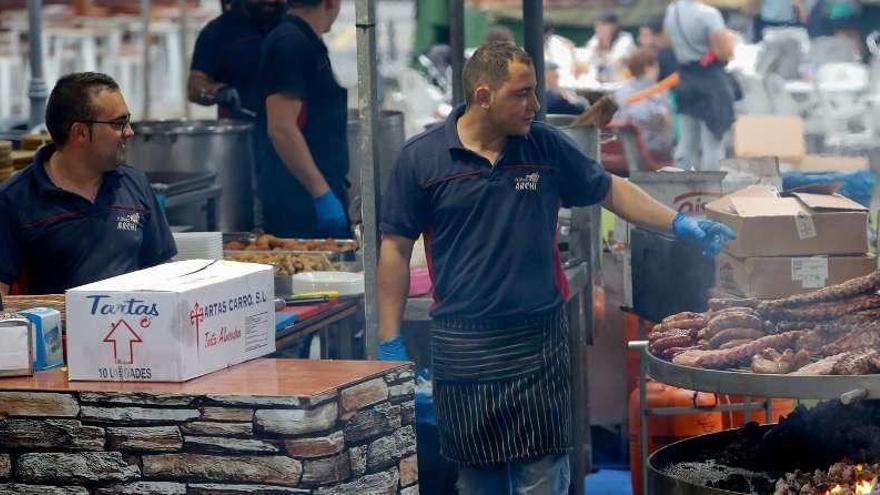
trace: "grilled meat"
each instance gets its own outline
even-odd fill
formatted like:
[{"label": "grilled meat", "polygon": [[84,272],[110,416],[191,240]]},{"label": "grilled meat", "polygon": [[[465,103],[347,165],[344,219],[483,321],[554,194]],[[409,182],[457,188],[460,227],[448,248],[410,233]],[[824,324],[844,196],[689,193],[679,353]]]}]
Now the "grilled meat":
[{"label": "grilled meat", "polygon": [[767,374],[787,374],[803,366],[809,362],[810,354],[803,350],[796,352],[790,348],[786,349],[781,353],[773,348],[768,348],[753,356],[751,366],[752,371],[756,373]]},{"label": "grilled meat", "polygon": [[762,313],[766,311],[781,308],[794,308],[816,303],[841,300],[876,291],[880,288],[880,271],[876,271],[870,274],[850,280],[846,282],[814,291],[809,293],[794,295],[786,298],[764,301],[757,306]]},{"label": "grilled meat", "polygon": [[769,335],[729,349],[707,350],[695,350],[683,352],[673,358],[673,363],[681,365],[717,369],[721,369],[736,365],[749,359],[757,353],[767,348],[784,349],[791,346],[802,333],[798,331],[791,331],[775,335]]},{"label": "grilled meat", "polygon": [[807,364],[789,374],[793,375],[831,375],[835,364],[843,357],[845,353],[838,354],[826,357],[816,362]]},{"label": "grilled meat", "polygon": [[844,354],[834,365],[832,369],[832,374],[839,375],[862,375],[875,372],[877,369],[873,361],[880,355],[880,351],[873,349],[862,349],[864,350],[851,351]]},{"label": "grilled meat", "polygon": [[860,311],[880,307],[880,295],[869,294],[856,296],[844,300],[829,302],[820,302],[807,306],[790,308],[782,307],[762,310],[762,314],[765,318],[772,319],[807,321],[818,321],[829,320]]},{"label": "grilled meat", "polygon": [[763,331],[752,328],[744,328],[737,327],[733,328],[728,328],[720,331],[710,338],[708,343],[710,348],[715,349],[728,342],[733,340],[756,339],[766,335]]}]

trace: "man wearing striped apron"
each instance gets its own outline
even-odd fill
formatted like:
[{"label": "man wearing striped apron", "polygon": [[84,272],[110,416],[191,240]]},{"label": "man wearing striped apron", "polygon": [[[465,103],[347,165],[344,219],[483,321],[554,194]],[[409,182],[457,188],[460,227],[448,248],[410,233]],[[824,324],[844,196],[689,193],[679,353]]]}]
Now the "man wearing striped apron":
[{"label": "man wearing striped apron", "polygon": [[662,230],[673,230],[678,237],[704,243],[708,255],[717,253],[730,230],[718,223],[689,219],[658,203],[637,187],[605,172],[602,166],[584,155],[573,141],[549,125],[533,121],[539,106],[535,95],[536,81],[531,61],[525,52],[511,43],[490,43],[478,49],[464,67],[465,104],[454,110],[445,123],[409,140],[401,152],[383,201],[379,271],[380,359],[408,359],[398,334],[409,283],[409,260],[415,239],[423,234],[434,287],[433,325],[431,339],[434,379],[434,399],[442,454],[460,467],[458,486],[463,494],[566,494],[569,486],[568,452],[571,445],[570,370],[567,321],[562,307],[568,288],[560,262],[556,236],[558,207],[602,204],[625,219]]}]

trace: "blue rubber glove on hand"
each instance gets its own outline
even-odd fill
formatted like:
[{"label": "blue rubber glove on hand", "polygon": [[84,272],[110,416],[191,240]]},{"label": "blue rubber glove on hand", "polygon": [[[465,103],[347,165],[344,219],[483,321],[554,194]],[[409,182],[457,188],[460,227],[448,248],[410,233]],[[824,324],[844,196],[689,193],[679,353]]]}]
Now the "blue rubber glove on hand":
[{"label": "blue rubber glove on hand", "polygon": [[317,219],[317,226],[320,231],[330,237],[341,238],[347,238],[351,237],[347,218],[342,204],[333,191],[328,189],[325,193],[314,199],[314,203]]},{"label": "blue rubber glove on hand", "polygon": [[695,220],[680,213],[678,213],[672,223],[672,229],[676,238],[697,243],[703,247],[703,255],[707,257],[714,257],[718,255],[722,249],[726,241],[735,239],[735,235],[734,231],[724,224],[708,220]]},{"label": "blue rubber glove on hand", "polygon": [[400,335],[398,335],[393,338],[384,342],[380,342],[378,350],[378,359],[381,361],[410,361],[406,348]]}]

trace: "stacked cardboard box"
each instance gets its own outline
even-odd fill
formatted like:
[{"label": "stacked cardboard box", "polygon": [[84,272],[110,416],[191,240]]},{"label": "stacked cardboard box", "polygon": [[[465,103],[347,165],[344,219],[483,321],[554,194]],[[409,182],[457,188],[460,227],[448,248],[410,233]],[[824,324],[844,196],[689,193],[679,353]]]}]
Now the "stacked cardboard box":
[{"label": "stacked cardboard box", "polygon": [[726,245],[725,251],[716,259],[715,288],[717,292],[746,297],[775,298],[808,291],[834,284],[871,272],[876,266],[875,259],[867,254],[867,209],[853,201],[838,195],[799,193],[781,196],[773,187],[752,186],[705,205],[707,216],[729,226],[736,232],[737,238]]},{"label": "stacked cardboard box", "polygon": [[739,116],[733,126],[733,141],[734,157],[743,159],[772,158],[778,161],[780,171],[824,172],[829,171],[839,171],[848,172],[868,169],[868,160],[864,157],[840,156],[807,154],[804,132],[804,122],[797,116],[763,115],[750,114]]}]

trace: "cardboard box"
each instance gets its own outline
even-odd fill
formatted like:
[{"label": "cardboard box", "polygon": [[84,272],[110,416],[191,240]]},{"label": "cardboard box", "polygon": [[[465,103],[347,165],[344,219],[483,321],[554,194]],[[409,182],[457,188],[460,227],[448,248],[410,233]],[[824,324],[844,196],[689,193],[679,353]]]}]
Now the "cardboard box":
[{"label": "cardboard box", "polygon": [[779,298],[810,291],[836,284],[870,273],[875,269],[876,263],[874,256],[824,256],[802,257],[765,257],[737,258],[723,253],[716,258],[715,286],[719,289],[727,293],[742,297]]},{"label": "cardboard box", "polygon": [[767,157],[777,157],[781,160],[788,163],[799,163],[806,154],[806,149],[804,137],[804,123],[799,117],[791,116],[767,115],[758,115],[751,114],[739,116],[733,124],[733,135],[734,153],[736,157],[746,158]]},{"label": "cardboard box", "polygon": [[779,256],[863,254],[867,252],[867,209],[861,205],[840,195],[797,193],[782,198],[775,189],[761,186],[752,186],[705,205],[707,217],[730,226],[736,233],[737,239],[726,243],[725,251],[738,258]]},{"label": "cardboard box", "polygon": [[803,172],[851,172],[868,170],[869,162],[866,157],[822,155],[807,155],[799,162],[791,165],[792,170]]},{"label": "cardboard box", "polygon": [[273,269],[270,265],[208,260],[190,260],[165,264],[71,289],[66,292],[68,365],[70,380],[131,381],[159,381],[180,382],[273,352],[275,348],[273,290]]}]

